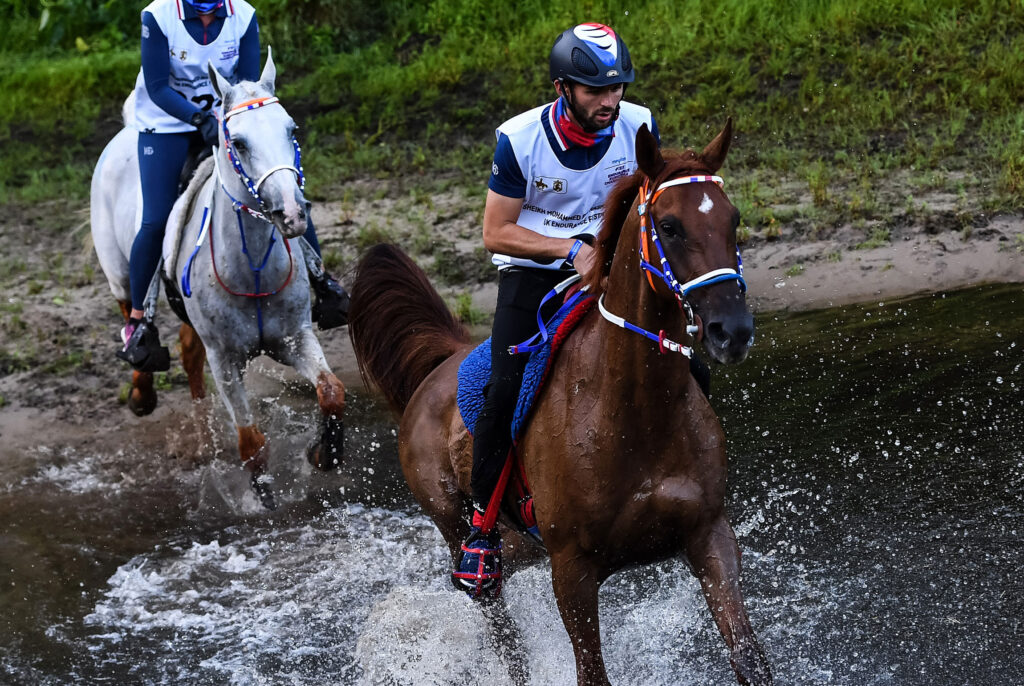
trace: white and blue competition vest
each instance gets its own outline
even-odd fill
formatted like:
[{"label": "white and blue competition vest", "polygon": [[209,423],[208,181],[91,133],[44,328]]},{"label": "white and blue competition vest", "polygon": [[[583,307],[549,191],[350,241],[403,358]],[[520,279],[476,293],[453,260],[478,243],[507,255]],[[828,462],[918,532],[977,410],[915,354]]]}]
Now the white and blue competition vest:
[{"label": "white and blue competition vest", "polygon": [[[526,196],[516,224],[548,237],[570,238],[584,234],[596,235],[600,229],[604,203],[612,188],[619,179],[633,174],[636,169],[635,140],[637,132],[644,123],[653,130],[652,116],[649,109],[624,101],[620,105],[619,115],[614,124],[614,136],[603,158],[595,166],[582,170],[574,170],[563,165],[554,153],[541,121],[546,104],[512,118],[499,126],[495,135],[505,134],[509,139],[512,149],[526,182]],[[546,263],[494,253],[491,261],[501,269],[516,266],[546,269],[560,269],[565,261],[558,259]]]},{"label": "white and blue competition vest", "polygon": [[[219,36],[208,45],[201,45],[190,36],[182,21],[184,15],[183,0],[155,0],[142,11],[150,12],[167,39],[170,56],[169,86],[206,111],[219,102],[208,77],[207,64],[210,60],[221,74],[234,84],[237,80],[237,70],[239,43],[249,26],[256,10],[245,0],[227,0],[225,4],[227,15]],[[136,96],[134,125],[137,130],[159,133],[193,132],[195,127],[170,115],[151,100],[147,91],[141,68],[135,86]]]}]

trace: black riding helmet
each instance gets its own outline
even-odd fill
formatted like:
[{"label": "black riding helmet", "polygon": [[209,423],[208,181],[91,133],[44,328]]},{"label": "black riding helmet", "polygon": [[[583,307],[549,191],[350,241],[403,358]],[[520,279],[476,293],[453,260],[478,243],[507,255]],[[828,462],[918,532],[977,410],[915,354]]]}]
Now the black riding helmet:
[{"label": "black riding helmet", "polygon": [[619,83],[632,83],[635,75],[629,52],[624,42],[610,27],[596,23],[585,23],[566,30],[556,39],[550,53],[549,61],[551,80],[576,82],[595,87],[602,87]]}]

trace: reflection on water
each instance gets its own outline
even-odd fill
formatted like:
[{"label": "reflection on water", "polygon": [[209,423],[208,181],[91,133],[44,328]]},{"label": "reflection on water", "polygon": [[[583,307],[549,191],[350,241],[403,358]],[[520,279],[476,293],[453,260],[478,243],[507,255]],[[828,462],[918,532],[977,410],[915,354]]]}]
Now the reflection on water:
[{"label": "reflection on water", "polygon": [[[1015,658],[1024,637],[1019,569],[1024,561],[1024,457],[1019,438],[1024,432],[1024,314],[1019,287],[997,287],[914,300],[759,319],[758,347],[744,366],[716,369],[713,400],[730,439],[730,513],[744,552],[744,584],[752,621],[771,658],[779,684],[1017,684],[1024,681],[1024,661]],[[350,403],[347,461],[339,475],[312,474],[300,454],[310,431],[299,399],[267,405],[275,433],[294,433],[294,441],[278,452],[275,477],[289,505],[274,515],[224,504],[248,497],[244,479],[223,459],[186,472],[170,459],[141,468],[139,455],[69,455],[50,445],[0,468],[0,683],[432,684],[509,683],[485,639],[482,619],[466,598],[448,590],[448,562],[440,537],[410,498],[397,469],[393,425],[368,396],[356,396]],[[602,627],[610,676],[616,684],[734,684],[724,651],[695,582],[679,561],[617,574],[602,589]],[[505,586],[512,613],[524,629],[532,684],[575,684],[571,653],[553,598],[546,564],[515,575]]]}]

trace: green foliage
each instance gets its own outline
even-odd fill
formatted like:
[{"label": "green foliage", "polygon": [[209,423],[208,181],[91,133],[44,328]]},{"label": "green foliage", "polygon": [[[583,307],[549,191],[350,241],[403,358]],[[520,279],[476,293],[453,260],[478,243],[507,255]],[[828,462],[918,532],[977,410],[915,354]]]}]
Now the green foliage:
[{"label": "green foliage", "polygon": [[12,53],[23,54],[29,52],[55,53],[61,49],[73,49],[78,51],[107,50],[124,44],[128,37],[138,35],[139,11],[143,5],[119,0],[46,0],[38,2],[30,0],[0,0],[0,53]]},{"label": "green foliage", "polygon": [[856,245],[856,249],[871,249],[886,246],[890,241],[890,230],[886,227],[874,227],[868,239]]},{"label": "green foliage", "polygon": [[471,294],[467,293],[460,293],[455,298],[453,313],[462,323],[473,326],[485,323],[489,317],[481,310],[473,305]]},{"label": "green foliage", "polygon": [[[339,0],[257,0],[263,43],[274,45],[283,99],[301,124],[311,197],[325,197],[351,176],[451,172],[486,179],[494,126],[511,114],[552,99],[546,56],[555,35],[582,20],[609,22],[628,42],[638,71],[628,98],[652,108],[667,147],[702,146],[732,114],[738,135],[728,162],[733,175],[763,169],[762,185],[772,189],[780,173],[805,179],[815,206],[856,217],[870,216],[877,204],[871,187],[892,170],[973,170],[1001,194],[992,209],[1019,207],[1024,199],[1024,124],[1018,103],[1024,84],[1018,57],[1024,53],[1024,3],[999,0],[837,0],[804,2],[723,0],[710,6],[691,0],[639,0],[628,7],[602,0],[495,3],[485,0],[415,0],[362,4]],[[119,126],[119,110],[138,70],[138,4],[111,0],[0,0],[0,138],[5,164],[0,166],[0,202],[32,202],[45,197],[84,198],[90,171],[103,145]],[[742,207],[747,227],[769,233],[781,218],[764,211],[772,199],[762,194]],[[847,198],[828,196],[853,184]]]}]

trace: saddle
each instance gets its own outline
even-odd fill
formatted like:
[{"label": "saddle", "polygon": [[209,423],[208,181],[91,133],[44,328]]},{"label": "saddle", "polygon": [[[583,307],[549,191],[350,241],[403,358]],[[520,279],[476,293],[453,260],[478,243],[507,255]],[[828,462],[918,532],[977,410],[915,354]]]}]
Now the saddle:
[{"label": "saddle", "polygon": [[[511,426],[512,446],[492,500],[498,499],[500,510],[510,525],[543,547],[543,542],[534,519],[532,497],[521,461],[517,457],[516,450],[536,400],[556,354],[567,337],[590,311],[596,301],[592,296],[578,298],[574,305],[559,312],[547,325],[547,339],[543,344],[535,347],[526,365]],[[458,372],[457,405],[467,430],[472,434],[484,402],[483,389],[490,375],[491,339],[488,338],[470,353],[460,366]]]}]

